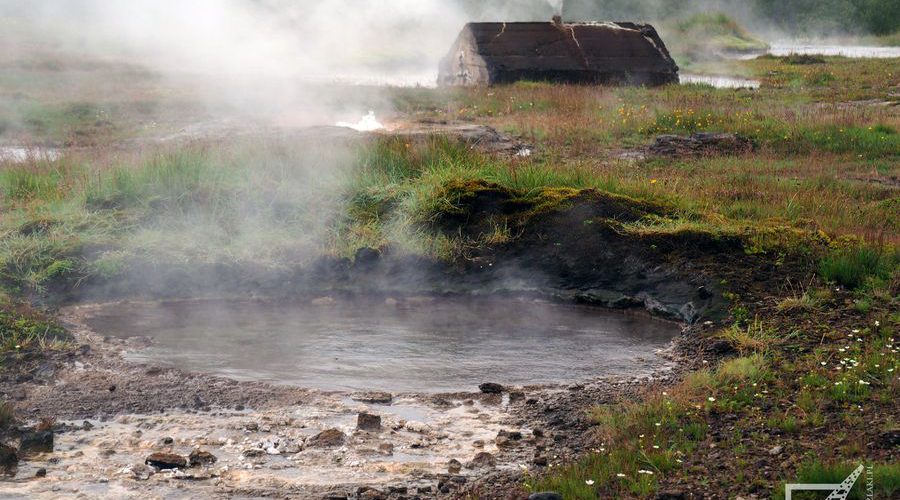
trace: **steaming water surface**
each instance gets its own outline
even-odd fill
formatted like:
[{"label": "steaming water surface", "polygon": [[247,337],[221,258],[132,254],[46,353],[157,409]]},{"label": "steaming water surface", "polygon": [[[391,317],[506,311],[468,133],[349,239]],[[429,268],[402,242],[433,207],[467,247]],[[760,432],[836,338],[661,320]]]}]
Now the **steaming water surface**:
[{"label": "steaming water surface", "polygon": [[230,302],[138,303],[102,307],[90,314],[86,323],[100,334],[121,337],[148,336],[155,340],[150,347],[126,353],[129,360],[164,364],[246,380],[261,380],[329,390],[375,389],[422,392],[470,389],[485,381],[513,384],[535,384],[567,382],[596,376],[634,374],[660,365],[655,353],[680,332],[678,325],[594,309],[537,302],[493,299],[463,300],[440,299],[432,302],[392,305],[376,301],[315,305],[291,303]]},{"label": "steaming water surface", "polygon": [[679,78],[681,84],[705,84],[717,88],[745,88],[756,89],[760,87],[761,83],[759,80],[754,80],[730,76],[703,75],[685,74],[681,74]]}]

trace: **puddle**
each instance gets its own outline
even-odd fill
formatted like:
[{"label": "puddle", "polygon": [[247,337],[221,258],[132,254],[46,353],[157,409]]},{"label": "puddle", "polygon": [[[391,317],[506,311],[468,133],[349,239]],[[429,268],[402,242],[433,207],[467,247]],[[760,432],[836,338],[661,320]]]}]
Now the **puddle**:
[{"label": "puddle", "polygon": [[101,306],[88,312],[85,323],[99,334],[120,337],[147,336],[155,341],[149,346],[124,353],[128,360],[163,364],[245,380],[259,380],[327,390],[359,390],[372,389],[415,392],[470,390],[485,381],[519,385],[569,382],[604,375],[633,375],[650,372],[662,362],[655,354],[680,332],[678,325],[595,309],[538,302],[481,298],[477,300],[445,299],[407,303],[368,301],[314,305],[307,303],[274,303],[239,301],[214,301],[158,303],[130,303]]},{"label": "puddle", "polygon": [[692,74],[680,74],[680,84],[703,84],[712,86],[716,88],[733,88],[731,89],[745,88],[756,89],[760,87],[760,81],[736,77],[726,76],[696,75]]}]

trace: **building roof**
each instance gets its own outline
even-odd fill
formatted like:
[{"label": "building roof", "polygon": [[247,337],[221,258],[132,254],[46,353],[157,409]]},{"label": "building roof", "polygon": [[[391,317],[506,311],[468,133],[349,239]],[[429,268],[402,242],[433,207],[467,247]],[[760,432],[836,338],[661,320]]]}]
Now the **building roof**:
[{"label": "building roof", "polygon": [[510,71],[540,69],[548,71],[631,71],[664,72],[677,71],[677,67],[653,27],[649,25],[621,22],[588,23],[522,22],[482,22],[467,24],[460,37],[470,37],[475,51],[489,67],[502,67]]}]

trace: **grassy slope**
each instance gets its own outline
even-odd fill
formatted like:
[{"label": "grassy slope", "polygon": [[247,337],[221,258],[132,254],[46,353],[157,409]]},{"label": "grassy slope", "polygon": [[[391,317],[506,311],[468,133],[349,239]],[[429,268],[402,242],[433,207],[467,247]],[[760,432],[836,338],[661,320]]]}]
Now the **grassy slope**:
[{"label": "grassy slope", "polygon": [[[103,149],[72,153],[64,160],[0,165],[0,269],[3,283],[13,302],[43,291],[47,283],[116,275],[132,259],[255,263],[275,268],[322,253],[350,255],[359,247],[390,245],[440,258],[457,258],[465,245],[487,245],[515,238],[501,227],[473,242],[427,231],[426,222],[452,205],[447,186],[481,180],[516,190],[517,195],[552,204],[566,189],[596,188],[671,206],[682,217],[630,230],[662,233],[693,224],[704,231],[752,231],[789,239],[785,227],[835,235],[833,256],[824,256],[819,274],[788,282],[765,297],[732,296],[732,318],[727,328],[714,328],[702,335],[725,339],[739,352],[733,359],[715,360],[674,387],[648,389],[646,401],[596,409],[597,451],[577,464],[532,472],[529,488],[560,488],[571,496],[590,498],[598,494],[648,496],[661,487],[677,485],[714,490],[736,485],[761,491],[786,479],[823,477],[858,460],[896,464],[896,455],[865,445],[900,420],[896,405],[898,188],[889,184],[899,175],[900,119],[895,106],[844,105],[851,100],[897,100],[889,95],[900,84],[897,61],[827,60],[825,64],[793,65],[767,58],[733,65],[746,74],[764,80],[759,92],[716,90],[698,86],[635,90],[525,84],[467,91],[393,90],[387,94],[401,111],[414,116],[485,121],[536,143],[538,155],[501,162],[439,142],[408,146],[397,139],[335,151],[276,139],[248,139],[237,144],[169,148],[134,153]],[[755,154],[733,157],[631,162],[615,159],[613,152],[646,143],[659,132],[730,131],[749,135],[760,146]],[[77,145],[101,143],[95,121],[56,120],[47,128],[25,124],[24,134],[36,141],[75,138]],[[3,345],[11,347],[44,335],[9,301],[3,301]],[[142,120],[152,119],[152,110],[165,109],[172,102],[154,100],[149,118],[134,113],[113,114],[110,128],[124,132],[116,138],[140,133]],[[66,112],[82,101],[55,96],[47,89],[25,96],[42,107],[47,117]],[[781,444],[787,450],[768,475],[755,462],[768,457],[768,448]],[[880,489],[897,483],[898,469],[885,466],[875,471]]]}]

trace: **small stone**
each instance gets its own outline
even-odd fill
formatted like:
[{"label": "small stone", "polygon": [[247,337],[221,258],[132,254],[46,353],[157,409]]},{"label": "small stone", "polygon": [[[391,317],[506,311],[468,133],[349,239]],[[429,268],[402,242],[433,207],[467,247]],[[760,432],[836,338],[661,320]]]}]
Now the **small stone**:
[{"label": "small stone", "polygon": [[535,438],[536,437],[541,438],[539,437],[544,437],[545,434],[543,430],[539,428],[536,428],[532,430],[532,433]]},{"label": "small stone", "polygon": [[521,432],[517,431],[509,431],[501,430],[495,439],[495,443],[498,447],[502,447],[515,446],[519,440],[523,437]]},{"label": "small stone", "polygon": [[116,385],[111,385],[108,387],[108,391],[110,392],[114,392],[116,389]]},{"label": "small stone", "polygon": [[533,461],[534,465],[543,467],[547,466],[548,462],[548,458],[545,456],[536,456]]},{"label": "small stone", "polygon": [[249,431],[258,431],[259,429],[259,424],[256,422],[249,422],[245,424],[244,428]]},{"label": "small stone", "polygon": [[476,440],[472,443],[474,447],[478,448],[482,448],[485,446],[485,442],[482,440]]},{"label": "small stone", "polygon": [[189,464],[192,467],[197,467],[205,465],[209,465],[218,461],[217,457],[210,453],[199,449],[194,449],[190,454],[188,458]]},{"label": "small stone", "polygon": [[448,472],[451,474],[457,474],[461,471],[462,467],[461,462],[455,459],[451,459],[448,463]]},{"label": "small stone", "polygon": [[783,450],[783,448],[781,445],[777,445],[770,449],[768,453],[772,456],[776,456],[781,454]]},{"label": "small stone", "polygon": [[168,469],[185,468],[187,465],[187,460],[183,457],[179,455],[170,453],[153,453],[144,460],[146,464],[162,470]]},{"label": "small stone", "polygon": [[357,429],[367,431],[381,431],[381,416],[363,412],[359,412],[357,420]]},{"label": "small stone", "polygon": [[47,472],[46,468],[40,468],[35,472],[35,477],[39,478],[43,478],[47,476]]},{"label": "small stone", "polygon": [[130,473],[135,479],[142,480],[148,480],[155,472],[154,468],[144,464],[138,464],[130,468]]},{"label": "small stone", "polygon": [[554,492],[536,492],[528,496],[528,500],[564,500],[563,496],[558,493]]},{"label": "small stone", "polygon": [[23,434],[20,441],[19,452],[20,455],[26,455],[40,453],[52,453],[54,448],[54,436],[52,431],[38,431]]},{"label": "small stone", "polygon": [[394,445],[391,443],[384,442],[379,444],[378,449],[381,454],[388,455],[393,455]]},{"label": "small stone", "polygon": [[170,445],[174,443],[174,439],[171,437],[165,437],[161,439],[161,444],[166,445]]},{"label": "small stone", "polygon": [[89,431],[93,429],[94,427],[94,425],[90,423],[91,422],[85,420],[82,424],[82,430],[87,431]]},{"label": "small stone", "polygon": [[340,430],[332,428],[321,432],[309,439],[306,443],[308,447],[329,448],[342,446],[345,442],[346,437]]},{"label": "small stone", "polygon": [[480,391],[486,394],[499,394],[503,392],[504,388],[502,385],[495,383],[483,383],[478,386]]},{"label": "small stone", "polygon": [[491,454],[487,452],[480,452],[467,464],[467,468],[473,469],[476,468],[490,468],[496,466],[496,461],[495,457]]},{"label": "small stone", "polygon": [[266,454],[265,450],[258,448],[250,448],[243,451],[242,454],[244,457],[251,458],[255,458],[263,456]]}]

